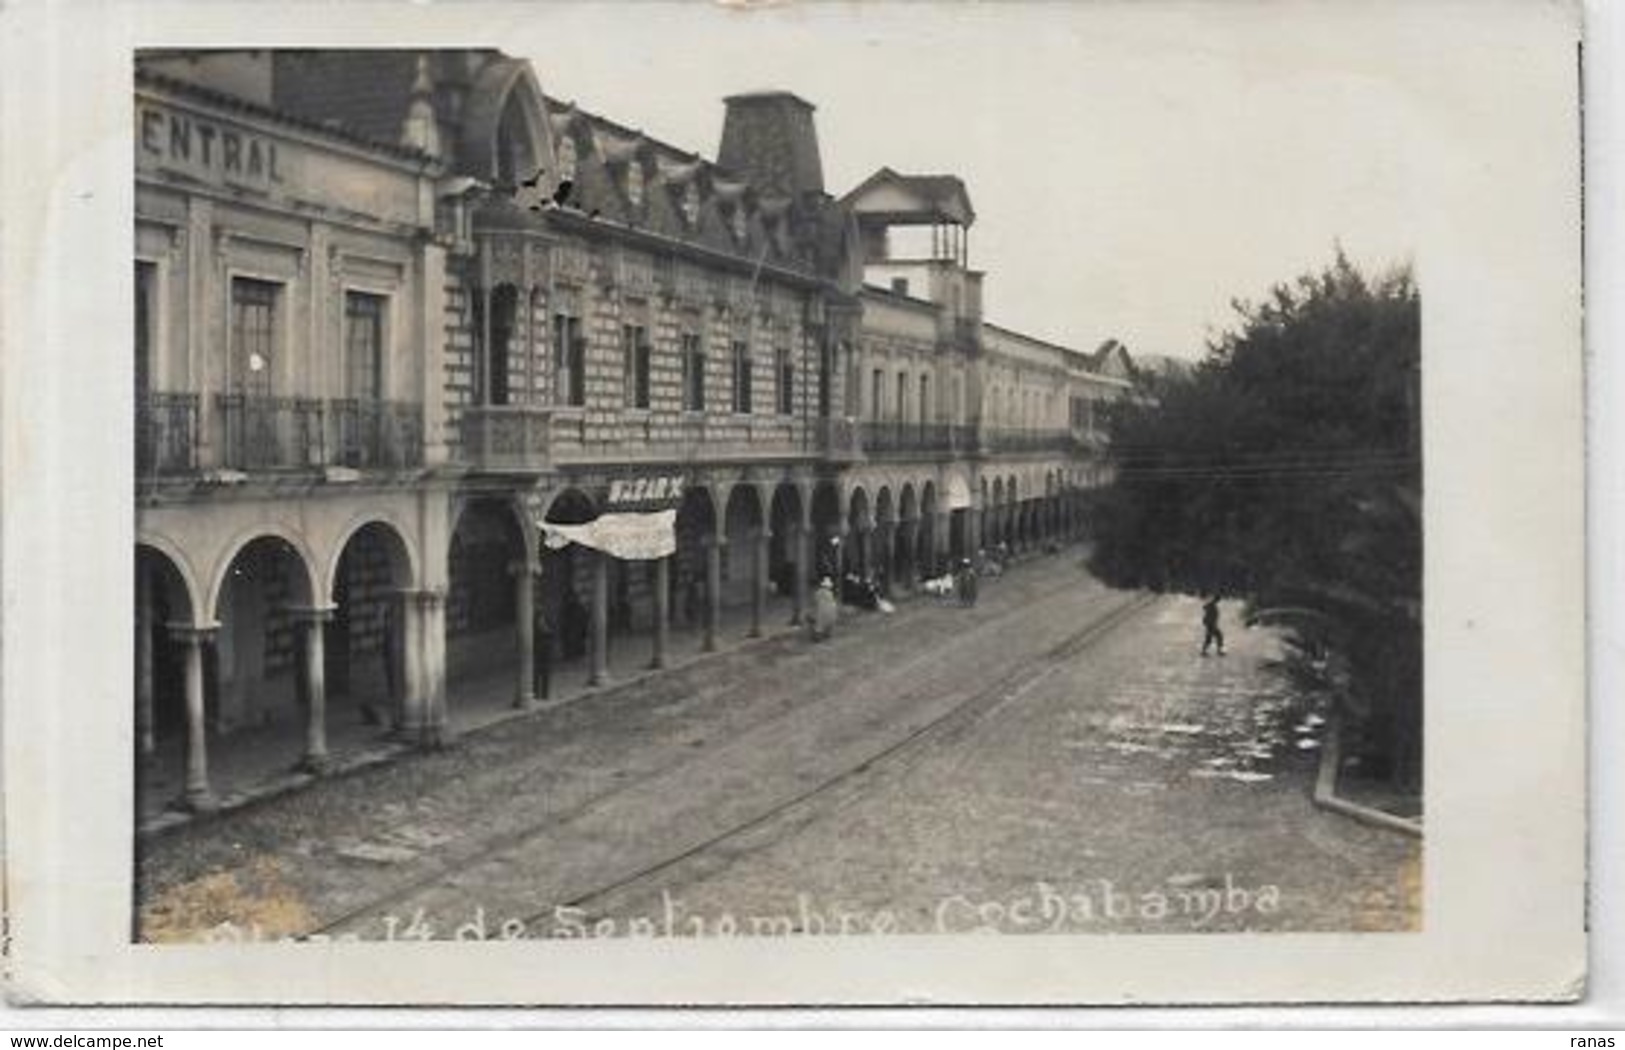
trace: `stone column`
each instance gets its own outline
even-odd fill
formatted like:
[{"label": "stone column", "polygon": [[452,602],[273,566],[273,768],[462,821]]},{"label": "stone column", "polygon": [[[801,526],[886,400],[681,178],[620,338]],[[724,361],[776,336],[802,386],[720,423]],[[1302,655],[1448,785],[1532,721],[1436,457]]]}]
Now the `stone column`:
[{"label": "stone column", "polygon": [[670,566],[673,555],[654,560],[654,631],[651,669],[665,668],[669,629]]},{"label": "stone column", "polygon": [[705,622],[702,651],[708,652],[715,651],[721,616],[721,554],[725,540],[720,534],[714,534],[705,539],[707,586]]},{"label": "stone column", "polygon": [[206,722],[203,655],[205,646],[213,639],[217,626],[203,628],[171,623],[168,628],[172,636],[183,648],[185,692],[186,730],[185,784],[182,804],[192,812],[209,812],[219,805],[209,785],[207,763]]},{"label": "stone column", "polygon": [[874,561],[885,581],[885,590],[888,596],[893,585],[894,561],[893,554],[895,525],[887,520],[876,524],[871,535],[871,541],[875,547]]},{"label": "stone column", "polygon": [[413,742],[420,741],[426,724],[425,671],[425,645],[422,628],[422,617],[416,598],[418,591],[407,588],[396,592],[396,614],[400,622],[400,651],[402,655],[402,694],[399,699],[395,721],[395,733],[403,739]]},{"label": "stone column", "polygon": [[918,578],[918,561],[916,549],[917,531],[917,521],[913,519],[905,519],[899,523],[898,528],[902,543],[902,552],[901,581],[910,592],[916,590]]},{"label": "stone column", "polygon": [[513,706],[518,710],[534,705],[535,652],[534,647],[535,617],[535,575],[538,567],[526,560],[513,562],[509,567],[515,586],[515,634],[518,654],[516,684]]},{"label": "stone column", "polygon": [[292,610],[304,635],[302,675],[307,704],[307,717],[304,754],[298,766],[304,772],[319,774],[328,768],[328,754],[326,734],[325,671],[325,625],[332,617],[335,609],[329,605]]},{"label": "stone column", "polygon": [[420,636],[422,714],[423,718],[419,735],[420,745],[428,750],[445,746],[451,739],[446,696],[444,593],[433,588],[414,592]]},{"label": "stone column", "polygon": [[751,548],[753,564],[752,583],[751,624],[748,637],[757,638],[762,637],[762,623],[769,583],[768,548],[770,533],[768,529],[762,528],[754,532],[751,537]]},{"label": "stone column", "polygon": [[588,686],[604,685],[609,680],[608,663],[608,613],[609,599],[608,576],[608,555],[601,551],[593,551],[592,556],[592,593],[591,616],[591,668]]},{"label": "stone column", "polygon": [[791,622],[793,626],[801,624],[808,614],[808,577],[810,569],[810,530],[805,522],[790,524],[790,538],[794,568],[792,593],[793,609]]}]

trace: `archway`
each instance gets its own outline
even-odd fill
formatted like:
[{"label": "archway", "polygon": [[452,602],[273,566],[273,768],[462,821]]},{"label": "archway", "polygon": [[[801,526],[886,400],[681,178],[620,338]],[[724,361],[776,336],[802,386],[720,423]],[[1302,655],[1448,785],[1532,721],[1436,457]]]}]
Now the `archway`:
[{"label": "archway", "polygon": [[137,758],[135,787],[138,818],[148,816],[183,795],[185,759],[189,733],[186,690],[186,638],[176,636],[195,621],[192,596],[182,571],[171,558],[151,545],[137,544],[135,562],[135,738]]},{"label": "archway", "polygon": [[697,485],[686,488],[676,516],[676,545],[675,571],[669,575],[671,590],[669,606],[674,624],[703,632],[702,649],[714,649],[720,607],[713,599],[720,587],[721,552],[718,546],[718,513],[714,498],[706,486]]},{"label": "archway", "polygon": [[927,481],[921,486],[919,524],[919,537],[917,543],[919,570],[923,577],[930,579],[941,575],[940,553],[938,547],[940,531],[938,520],[938,502],[936,488],[933,482]]},{"label": "archway", "polygon": [[336,721],[398,728],[403,724],[407,685],[406,620],[402,594],[413,586],[411,559],[404,540],[392,525],[373,520],[358,527],[344,542],[333,576],[332,592],[333,614],[325,629],[325,673],[329,699],[327,710],[330,730]]},{"label": "archway", "polygon": [[816,573],[819,578],[829,578],[838,585],[842,576],[846,553],[840,535],[844,521],[840,510],[841,500],[835,482],[823,479],[815,486],[811,508],[812,527],[814,531],[816,555],[815,559]]},{"label": "archway", "polygon": [[[607,667],[609,634],[612,629],[628,630],[631,623],[630,579],[626,564],[601,553],[570,542],[556,546],[543,540],[538,560],[540,579],[534,594],[532,656],[533,666],[531,694],[538,699],[552,699],[555,675],[591,666],[596,642],[594,617],[599,599],[596,575],[599,559],[603,559],[604,645],[603,665]],[[554,495],[543,517],[545,524],[584,525],[599,517],[599,509],[591,497],[580,489],[567,488]]]},{"label": "archway", "polygon": [[897,530],[896,510],[891,488],[883,486],[877,491],[874,510],[875,522],[873,544],[875,555],[875,576],[883,594],[890,596],[895,566],[895,534]]},{"label": "archway", "polygon": [[849,538],[849,554],[846,567],[847,573],[855,572],[866,579],[873,573],[873,538],[872,533],[873,521],[871,517],[868,495],[862,487],[854,487],[849,496],[849,505],[847,519],[847,534]]},{"label": "archway", "polygon": [[1009,551],[1013,553],[1018,552],[1022,545],[1022,537],[1020,517],[1021,499],[1016,477],[1011,475],[1006,478],[1005,495],[1005,542]]},{"label": "archway", "polygon": [[[1005,490],[1003,478],[995,478],[992,487],[992,502],[988,505],[987,542],[989,546],[996,547],[1007,543],[1005,524]],[[983,479],[984,489],[988,483]]]},{"label": "archway", "polygon": [[726,541],[721,568],[721,600],[724,611],[749,606],[751,613],[749,635],[759,637],[768,582],[767,575],[764,528],[765,518],[759,493],[752,483],[742,482],[732,485],[725,507],[724,522]]},{"label": "archway", "polygon": [[[302,758],[313,767],[325,759],[325,739],[311,732],[325,727],[325,687],[320,656],[322,615],[315,607],[310,561],[286,536],[263,534],[244,543],[230,559],[215,591],[213,619],[219,623],[213,661],[205,664],[206,678],[212,668],[212,703],[206,707],[208,725],[222,741],[214,767],[217,782],[248,779],[286,768]],[[237,738],[233,746],[224,746],[227,737]]]},{"label": "archway", "polygon": [[782,482],[774,490],[770,508],[771,536],[769,553],[770,573],[775,592],[782,597],[789,597],[792,602],[791,624],[800,622],[807,598],[808,573],[804,570],[806,554],[803,550],[804,540],[801,534],[802,522],[802,500],[798,487],[789,482]]},{"label": "archway", "polygon": [[916,541],[915,533],[919,524],[916,497],[912,484],[905,482],[900,491],[898,506],[898,522],[894,542],[894,561],[896,572],[895,580],[904,588],[911,590],[915,587],[917,579],[917,566],[915,557]]},{"label": "archway", "polygon": [[505,495],[467,495],[453,528],[448,553],[448,584],[445,603],[445,640],[446,694],[452,714],[465,714],[472,708],[505,708],[511,699],[511,684],[518,674],[519,650],[515,577],[518,569],[526,564],[526,542],[513,500]]}]

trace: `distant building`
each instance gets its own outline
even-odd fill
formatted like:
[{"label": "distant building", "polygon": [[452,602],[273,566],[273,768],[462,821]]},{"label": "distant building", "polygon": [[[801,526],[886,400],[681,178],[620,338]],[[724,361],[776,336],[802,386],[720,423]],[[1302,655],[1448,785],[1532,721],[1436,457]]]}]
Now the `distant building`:
[{"label": "distant building", "polygon": [[[782,91],[730,96],[715,162],[544,94],[529,63],[492,51],[144,52],[136,72],[137,718],[142,754],[185,762],[188,803],[213,804],[208,742],[296,721],[303,733],[288,760],[323,767],[330,720],[376,711],[407,738],[433,744],[453,729],[463,686],[505,674],[516,705],[533,703],[536,610],[559,641],[558,659],[605,681],[610,647],[637,639],[661,665],[675,624],[712,648],[729,609],[749,610],[748,631],[808,609],[807,582],[818,571],[879,573],[896,592],[981,547],[1003,542],[1018,550],[1084,533],[1081,495],[1102,478],[1094,406],[1128,391],[1127,356],[1105,360],[986,323],[968,245],[974,214],[960,179],[881,171],[839,200],[825,190],[811,104]],[[667,540],[669,556],[616,558],[607,551]]]}]

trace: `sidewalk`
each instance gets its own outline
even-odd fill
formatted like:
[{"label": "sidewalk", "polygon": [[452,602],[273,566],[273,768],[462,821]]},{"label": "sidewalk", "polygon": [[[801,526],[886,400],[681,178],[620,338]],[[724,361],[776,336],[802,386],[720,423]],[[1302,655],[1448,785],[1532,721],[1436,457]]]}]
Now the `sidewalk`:
[{"label": "sidewalk", "polygon": [[[449,739],[478,732],[533,713],[563,706],[693,664],[702,659],[737,650],[758,639],[749,638],[750,606],[743,604],[723,608],[714,653],[702,652],[703,628],[672,623],[668,638],[665,670],[652,671],[653,635],[649,630],[626,632],[610,638],[608,682],[596,687],[589,685],[590,661],[585,657],[553,665],[549,698],[524,709],[514,707],[515,669],[509,662],[477,673],[466,672],[448,681]],[[221,810],[229,810],[306,786],[320,778],[297,768],[303,754],[305,726],[288,720],[209,739],[210,780]],[[386,727],[364,724],[358,715],[363,696],[330,699],[327,722],[328,769],[324,777],[340,775],[415,752],[417,745],[395,738]],[[184,788],[184,741],[177,737],[141,762],[136,804],[137,833],[144,835],[190,823],[196,816],[174,806]],[[777,637],[802,629],[790,626],[792,601],[771,594],[762,615],[762,639]],[[1012,572],[1051,560],[1076,560],[1082,548],[1072,545],[1053,555],[1032,555],[1016,563]],[[923,593],[897,596],[897,616],[903,616],[923,605],[939,604],[943,600]],[[842,606],[842,623],[859,623],[880,613]]]}]

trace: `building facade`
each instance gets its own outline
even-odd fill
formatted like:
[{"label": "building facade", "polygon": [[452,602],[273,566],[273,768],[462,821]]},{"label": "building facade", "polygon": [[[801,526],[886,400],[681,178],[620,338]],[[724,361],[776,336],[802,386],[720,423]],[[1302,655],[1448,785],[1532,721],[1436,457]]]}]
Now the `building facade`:
[{"label": "building facade", "polygon": [[[982,274],[969,267],[970,202],[959,179],[879,173],[840,199],[826,192],[810,103],[778,91],[729,97],[715,162],[544,94],[530,64],[491,51],[146,52],[136,73],[137,725],[144,764],[170,756],[183,768],[186,805],[213,805],[212,744],[260,732],[288,763],[323,769],[333,720],[364,718],[432,747],[453,730],[459,696],[499,675],[517,707],[538,702],[538,664],[583,664],[593,685],[608,681],[611,650],[636,643],[661,667],[676,641],[712,649],[727,622],[759,635],[777,617],[799,620],[817,574],[872,573],[895,595],[982,548],[1034,549],[1084,533],[1083,496],[1101,480],[1096,406],[1128,392],[1127,356],[1087,355],[992,325],[981,317]],[[671,524],[649,557],[559,536],[643,519]]]}]

